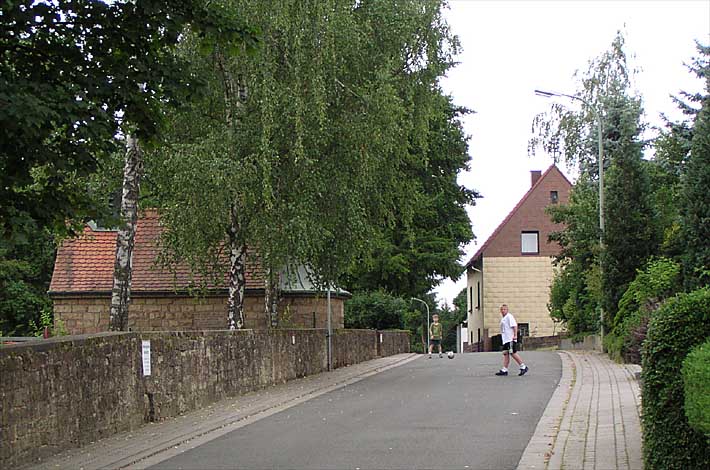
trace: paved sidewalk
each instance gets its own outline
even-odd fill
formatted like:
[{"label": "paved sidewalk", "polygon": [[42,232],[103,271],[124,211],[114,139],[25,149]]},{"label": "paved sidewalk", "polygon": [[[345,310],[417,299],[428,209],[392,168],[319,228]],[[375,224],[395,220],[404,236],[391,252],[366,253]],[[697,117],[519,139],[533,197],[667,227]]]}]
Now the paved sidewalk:
[{"label": "paved sidewalk", "polygon": [[639,370],[638,366],[616,364],[603,354],[589,351],[559,351],[563,364],[563,375],[518,465],[519,470],[593,469],[598,470],[624,469],[634,470],[642,468],[640,414],[640,386],[634,374]]},{"label": "paved sidewalk", "polygon": [[299,379],[219,402],[200,410],[161,422],[148,424],[134,431],[120,434],[83,447],[59,454],[43,462],[39,462],[29,467],[41,469],[95,469],[144,468],[182,451],[199,445],[214,438],[323,394],[351,384],[382,371],[408,362],[422,356],[414,354],[401,354],[377,359]]}]

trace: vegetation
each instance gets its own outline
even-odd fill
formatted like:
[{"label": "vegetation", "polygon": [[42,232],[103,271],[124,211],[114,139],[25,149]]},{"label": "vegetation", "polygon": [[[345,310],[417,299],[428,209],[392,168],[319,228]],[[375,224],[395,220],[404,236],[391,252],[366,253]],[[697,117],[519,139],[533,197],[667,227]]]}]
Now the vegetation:
[{"label": "vegetation", "polygon": [[613,324],[613,329],[605,338],[605,348],[612,358],[626,362],[641,364],[641,346],[646,337],[648,321],[652,313],[658,309],[663,301],[679,291],[680,283],[681,265],[674,261],[666,258],[651,259],[643,271],[639,270],[634,280],[630,284],[619,303],[619,309]]},{"label": "vegetation", "polygon": [[685,411],[688,421],[692,428],[699,432],[703,433],[710,438],[710,339],[704,343],[691,351],[683,362],[682,373],[683,377],[685,400]]},{"label": "vegetation", "polygon": [[643,414],[644,468],[652,469],[708,468],[710,464],[710,443],[706,436],[690,427],[685,411],[684,387],[681,366],[685,358],[694,347],[705,342],[710,335],[710,288],[706,287],[686,294],[680,294],[666,301],[650,319],[647,337],[643,346],[642,374],[643,386],[642,392]]}]

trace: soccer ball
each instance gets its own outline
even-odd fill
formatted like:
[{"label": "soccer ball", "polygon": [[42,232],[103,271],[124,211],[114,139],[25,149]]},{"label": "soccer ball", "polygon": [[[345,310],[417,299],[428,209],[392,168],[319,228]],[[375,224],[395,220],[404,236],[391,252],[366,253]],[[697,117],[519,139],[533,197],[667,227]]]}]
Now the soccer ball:
[{"label": "soccer ball", "polygon": [[448,359],[453,359],[454,357],[454,353],[453,351],[449,351],[448,353],[447,351],[447,355]]}]

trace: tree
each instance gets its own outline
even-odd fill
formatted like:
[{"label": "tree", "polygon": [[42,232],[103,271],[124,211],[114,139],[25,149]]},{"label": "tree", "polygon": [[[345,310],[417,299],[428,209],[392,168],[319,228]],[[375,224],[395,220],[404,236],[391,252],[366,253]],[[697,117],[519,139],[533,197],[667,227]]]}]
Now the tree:
[{"label": "tree", "polygon": [[209,93],[186,109],[169,115],[170,130],[149,173],[155,182],[165,228],[163,263],[171,267],[185,261],[196,271],[195,282],[207,287],[228,272],[228,327],[243,326],[243,271],[247,256],[258,256],[266,271],[273,273],[290,263],[308,263],[321,286],[334,282],[356,257],[361,256],[380,229],[396,223],[395,206],[413,193],[401,170],[417,157],[410,149],[421,143],[408,141],[428,125],[436,82],[451,61],[449,55],[451,39],[441,17],[439,0],[407,1],[395,5],[364,1],[350,6],[336,1],[290,1],[280,3],[243,1],[232,4],[248,22],[262,30],[264,46],[252,55],[235,55],[221,49],[204,55],[199,38],[186,39],[181,49],[193,72],[205,80]]},{"label": "tree", "polygon": [[[463,255],[462,246],[473,238],[470,222],[466,212],[466,206],[473,203],[478,194],[458,184],[457,175],[468,166],[467,140],[458,119],[468,111],[454,106],[450,98],[440,94],[434,100],[434,109],[429,118],[426,150],[417,158],[412,160],[405,170],[405,178],[414,185],[415,196],[406,202],[402,201],[395,209],[398,213],[392,226],[384,229],[374,244],[372,251],[354,263],[342,283],[355,290],[383,288],[389,292],[406,297],[421,296],[428,292],[444,278],[457,279],[464,270],[459,261]],[[407,213],[414,214],[408,218]]]},{"label": "tree", "polygon": [[620,95],[616,100],[608,100],[606,115],[607,138],[610,142],[610,156],[611,164],[604,181],[606,198],[604,214],[606,224],[602,257],[602,307],[610,320],[615,318],[619,301],[638,270],[645,265],[647,259],[658,251],[658,236],[655,210],[651,204],[651,188],[642,152],[640,117],[641,111],[639,100]]},{"label": "tree", "polygon": [[[562,156],[568,165],[578,167],[580,174],[578,185],[583,185],[584,198],[572,198],[569,209],[557,211],[555,220],[566,224],[580,222],[578,215],[585,214],[586,228],[580,232],[578,227],[567,233],[554,235],[563,244],[563,255],[574,257],[569,261],[561,264],[563,270],[572,265],[570,273],[560,275],[558,288],[553,290],[551,309],[558,318],[578,316],[581,320],[591,318],[589,307],[598,301],[607,313],[606,318],[614,317],[620,297],[648,256],[656,252],[658,241],[654,210],[650,200],[651,190],[642,153],[643,143],[640,138],[643,127],[641,121],[641,99],[631,93],[631,81],[634,71],[628,65],[623,36],[618,33],[609,50],[590,62],[587,72],[582,76],[580,88],[576,96],[586,103],[579,113],[554,104],[550,112],[537,116],[533,123],[534,136],[530,141],[529,148],[532,153],[539,147],[549,151],[561,143],[563,148]],[[604,167],[608,169],[604,183],[607,200],[604,210],[605,227],[602,249],[590,245],[593,239],[599,239],[600,229],[589,213],[598,182],[597,115],[601,117],[603,124]],[[602,256],[601,279],[594,271]],[[589,320],[578,323],[581,328],[590,328]],[[596,236],[589,238],[590,231],[596,232]],[[582,203],[582,207],[574,208],[576,203]]]},{"label": "tree", "polygon": [[690,150],[690,157],[682,179],[681,196],[681,216],[680,220],[681,236],[684,246],[683,261],[685,285],[689,290],[710,284],[710,203],[710,46],[704,47],[698,44],[698,49],[702,56],[697,60],[693,70],[700,78],[705,80],[705,93],[700,102],[702,107],[695,117],[693,135]]},{"label": "tree", "polygon": [[[196,18],[205,24],[218,25],[219,14],[206,8],[203,1],[149,0],[140,2],[85,0],[46,2],[23,0],[3,2],[0,9],[0,147],[0,229],[3,237],[11,243],[16,239],[23,240],[46,227],[54,233],[71,233],[87,219],[96,218],[96,208],[86,191],[82,177],[92,173],[101,159],[117,149],[117,136],[126,122],[132,122],[141,138],[153,134],[159,121],[159,110],[165,101],[183,101],[192,90],[183,86],[182,66],[172,55],[164,53],[163,47],[177,41],[187,20]],[[220,28],[222,33],[251,38],[250,31],[240,25],[235,28]]]}]

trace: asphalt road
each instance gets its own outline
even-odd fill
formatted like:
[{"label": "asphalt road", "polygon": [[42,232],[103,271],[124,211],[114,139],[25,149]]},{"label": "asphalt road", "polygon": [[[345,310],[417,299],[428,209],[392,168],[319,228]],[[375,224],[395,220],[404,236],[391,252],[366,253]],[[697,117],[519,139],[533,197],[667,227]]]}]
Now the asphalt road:
[{"label": "asphalt road", "polygon": [[521,352],[531,372],[520,378],[515,368],[507,378],[493,375],[500,365],[500,353],[458,354],[453,360],[424,357],[323,395],[251,424],[166,460],[151,468],[158,469],[500,469],[515,468],[561,375],[561,361],[555,352]]}]

